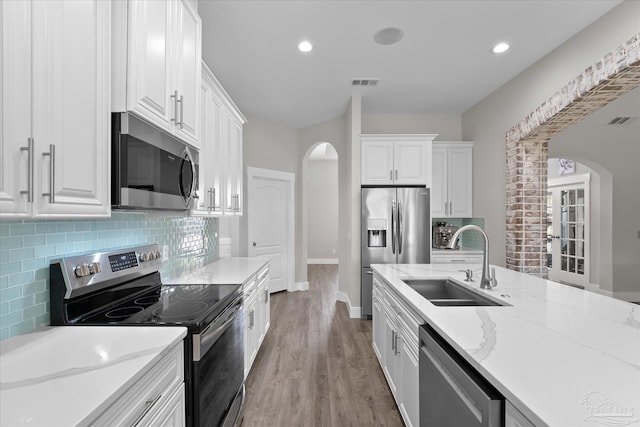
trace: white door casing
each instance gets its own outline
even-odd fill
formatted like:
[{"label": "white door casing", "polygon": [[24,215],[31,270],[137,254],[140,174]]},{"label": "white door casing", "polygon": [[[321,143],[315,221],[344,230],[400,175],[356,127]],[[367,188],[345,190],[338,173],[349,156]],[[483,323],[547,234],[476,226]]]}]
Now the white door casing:
[{"label": "white door casing", "polygon": [[292,289],[294,281],[294,267],[295,263],[294,248],[294,226],[295,222],[294,203],[294,184],[295,176],[291,173],[248,167],[247,171],[248,179],[248,254],[252,257],[262,257],[270,259],[270,276],[269,293]]}]

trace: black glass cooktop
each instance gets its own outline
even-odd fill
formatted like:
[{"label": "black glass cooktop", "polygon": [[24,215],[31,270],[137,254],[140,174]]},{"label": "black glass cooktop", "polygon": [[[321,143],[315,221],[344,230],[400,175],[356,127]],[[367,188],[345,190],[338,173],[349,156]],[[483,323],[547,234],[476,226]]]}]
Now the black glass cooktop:
[{"label": "black glass cooktop", "polygon": [[241,285],[222,285],[182,284],[180,285],[167,285],[155,286],[137,294],[133,297],[101,309],[94,311],[90,314],[77,319],[76,324],[95,325],[180,325],[192,328],[206,325],[214,318],[233,300],[242,293]]}]

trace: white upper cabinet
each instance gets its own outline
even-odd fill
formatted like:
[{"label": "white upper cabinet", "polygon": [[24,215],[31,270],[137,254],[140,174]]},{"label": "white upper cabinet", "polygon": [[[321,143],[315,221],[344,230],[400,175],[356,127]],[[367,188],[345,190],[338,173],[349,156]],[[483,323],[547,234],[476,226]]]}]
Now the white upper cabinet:
[{"label": "white upper cabinet", "polygon": [[437,135],[428,134],[424,135],[361,135],[361,185],[422,185],[431,186],[431,176],[429,168],[431,161],[431,142]]},{"label": "white upper cabinet", "polygon": [[432,169],[433,185],[431,195],[432,218],[454,217],[473,217],[473,142],[448,142],[434,141],[433,146],[433,154]]},{"label": "white upper cabinet", "polygon": [[131,1],[119,0],[112,3],[114,17],[112,66],[113,72],[112,111],[129,111],[197,148],[200,104],[201,58],[201,20],[187,0],[139,0]]},{"label": "white upper cabinet", "polygon": [[242,195],[243,181],[243,168],[242,157],[243,137],[242,128],[246,120],[217,80],[206,64],[202,63],[200,152],[199,187],[200,198],[193,212],[196,215],[243,215],[243,199]]},{"label": "white upper cabinet", "polygon": [[41,1],[2,2],[2,142],[1,146],[2,180],[0,187],[0,210],[2,216],[23,217],[98,217],[109,216],[110,108],[109,104],[110,82],[109,56],[110,52],[110,4],[99,0],[78,2],[74,1],[53,0],[45,2]]}]

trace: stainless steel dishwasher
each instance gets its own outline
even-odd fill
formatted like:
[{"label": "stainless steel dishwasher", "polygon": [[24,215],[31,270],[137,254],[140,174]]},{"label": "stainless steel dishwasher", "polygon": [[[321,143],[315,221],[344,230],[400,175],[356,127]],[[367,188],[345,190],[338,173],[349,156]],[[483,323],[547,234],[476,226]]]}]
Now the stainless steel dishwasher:
[{"label": "stainless steel dishwasher", "polygon": [[472,427],[476,426],[491,427],[504,427],[504,397],[480,375],[432,328],[428,325],[422,325],[420,329],[421,349],[420,354],[419,369],[420,427]]}]

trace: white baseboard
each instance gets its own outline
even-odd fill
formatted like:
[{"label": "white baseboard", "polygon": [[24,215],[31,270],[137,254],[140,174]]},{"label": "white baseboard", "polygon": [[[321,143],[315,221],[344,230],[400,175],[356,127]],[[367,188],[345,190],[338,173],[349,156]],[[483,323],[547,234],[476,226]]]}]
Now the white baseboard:
[{"label": "white baseboard", "polygon": [[309,283],[310,282],[307,281],[303,282],[296,282],[287,289],[288,292],[303,291],[307,291],[309,288]]},{"label": "white baseboard", "polygon": [[336,295],[337,300],[345,303],[346,304],[350,319],[351,318],[361,318],[361,307],[355,307],[351,305],[348,295],[344,292],[338,291]]},{"label": "white baseboard", "polygon": [[604,295],[611,297],[613,297],[613,292],[606,290],[600,288],[599,285],[595,284],[587,284],[584,289],[588,291]]},{"label": "white baseboard", "polygon": [[311,258],[307,260],[307,264],[337,264],[339,263],[337,258]]}]

